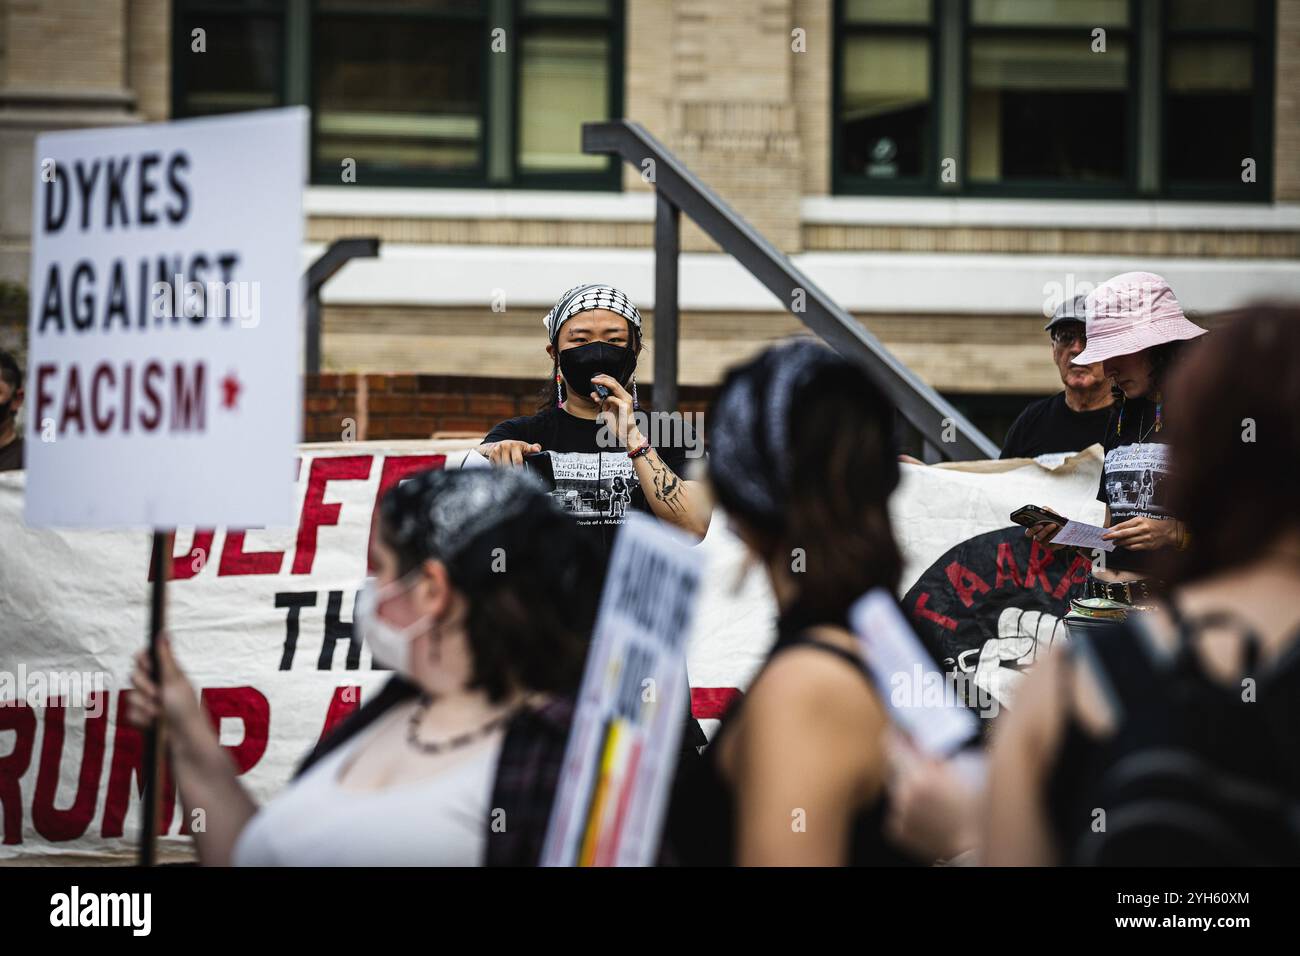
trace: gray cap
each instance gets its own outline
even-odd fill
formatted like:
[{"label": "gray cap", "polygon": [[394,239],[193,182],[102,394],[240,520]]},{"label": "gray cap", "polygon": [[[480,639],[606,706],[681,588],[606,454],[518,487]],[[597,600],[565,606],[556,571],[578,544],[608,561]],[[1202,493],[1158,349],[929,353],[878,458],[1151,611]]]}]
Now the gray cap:
[{"label": "gray cap", "polygon": [[1075,322],[1084,323],[1086,318],[1086,294],[1081,294],[1068,301],[1063,301],[1056,309],[1051,319],[1043,329],[1048,332],[1055,326],[1067,322]]}]

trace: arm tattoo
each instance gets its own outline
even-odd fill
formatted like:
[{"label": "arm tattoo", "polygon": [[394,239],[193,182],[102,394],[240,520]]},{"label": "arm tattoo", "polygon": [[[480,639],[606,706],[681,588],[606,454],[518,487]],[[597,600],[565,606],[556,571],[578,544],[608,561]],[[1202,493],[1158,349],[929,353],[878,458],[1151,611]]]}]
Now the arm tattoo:
[{"label": "arm tattoo", "polygon": [[653,490],[656,498],[668,506],[675,516],[684,516],[686,511],[682,494],[683,488],[681,480],[660,458],[656,450],[652,449],[645,456],[653,477]]}]

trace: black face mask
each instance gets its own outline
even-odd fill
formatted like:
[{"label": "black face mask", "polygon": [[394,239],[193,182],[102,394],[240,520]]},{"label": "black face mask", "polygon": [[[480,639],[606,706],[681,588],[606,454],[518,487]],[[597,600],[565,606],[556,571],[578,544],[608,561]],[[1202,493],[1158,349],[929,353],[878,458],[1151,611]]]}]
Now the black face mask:
[{"label": "black face mask", "polygon": [[0,426],[8,420],[15,401],[12,398],[0,404]]},{"label": "black face mask", "polygon": [[569,348],[559,352],[559,364],[567,386],[574,393],[588,399],[595,388],[591,380],[594,375],[606,374],[615,379],[621,385],[626,386],[636,368],[636,355],[630,347],[619,346],[604,342],[594,342],[585,345]]}]

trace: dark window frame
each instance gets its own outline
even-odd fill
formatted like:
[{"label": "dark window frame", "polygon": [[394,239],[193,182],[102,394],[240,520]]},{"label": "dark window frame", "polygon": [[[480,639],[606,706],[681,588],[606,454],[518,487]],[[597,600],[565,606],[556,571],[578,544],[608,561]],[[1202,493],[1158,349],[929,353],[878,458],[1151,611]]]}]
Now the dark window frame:
[{"label": "dark window frame", "polygon": [[[937,194],[938,161],[941,101],[939,1],[930,0],[929,24],[902,23],[850,24],[845,20],[847,0],[833,0],[832,107],[832,128],[831,133],[832,193],[905,196]],[[889,180],[877,179],[844,171],[845,145],[840,119],[843,102],[843,74],[844,48],[847,40],[856,35],[908,37],[927,36],[929,44],[929,69],[930,113],[922,175]]]},{"label": "dark window frame", "polygon": [[[358,169],[358,184],[377,186],[485,189],[569,190],[619,192],[622,186],[621,169],[615,157],[608,157],[600,170],[565,172],[522,172],[519,167],[519,110],[521,77],[518,55],[523,26],[537,24],[606,28],[608,47],[608,111],[611,118],[622,116],[624,96],[626,0],[610,0],[608,15],[523,14],[524,0],[510,0],[506,23],[493,22],[489,0],[481,0],[477,10],[415,10],[358,2],[350,8],[324,11],[316,0],[307,0],[308,55],[302,65],[306,104],[311,110],[309,157],[310,181],[312,185],[339,185],[340,168],[317,160],[318,135],[316,65],[317,37],[322,16],[333,18],[479,21],[485,50],[481,68],[480,131],[477,160],[473,169],[461,171],[382,171]],[[175,0],[171,5],[172,61],[171,108],[174,119],[193,115],[182,110],[190,35],[179,28],[196,17],[242,19],[273,16],[279,20],[281,59],[276,95],[279,106],[289,105],[289,0],[244,0],[239,4],[196,0]],[[511,60],[509,86],[510,154],[505,163],[510,172],[507,181],[490,180],[488,152],[490,115],[489,77],[492,29],[506,27]]]},{"label": "dark window frame", "polygon": [[170,6],[171,57],[170,72],[170,117],[176,119],[223,114],[197,114],[181,110],[185,88],[184,82],[191,59],[191,37],[189,31],[181,29],[182,23],[197,17],[219,20],[273,19],[278,20],[281,63],[278,73],[276,92],[277,106],[286,106],[288,85],[285,64],[285,52],[287,45],[287,0],[243,0],[241,4],[205,2],[201,0],[175,0]]},{"label": "dark window frame", "polygon": [[[1250,31],[1171,29],[1167,13],[1168,0],[1158,0],[1162,15],[1155,50],[1146,50],[1142,42],[1144,18],[1150,16],[1149,0],[1128,0],[1129,18],[1127,27],[1107,27],[1107,40],[1122,35],[1128,46],[1127,71],[1125,177],[1123,185],[1030,181],[975,183],[968,177],[970,65],[971,39],[979,36],[1070,35],[1093,28],[1076,26],[973,24],[970,0],[960,2],[961,60],[945,67],[960,71],[958,103],[945,102],[940,59],[942,5],[931,0],[930,37],[931,109],[928,154],[923,177],[884,181],[846,172],[841,119],[845,38],[852,35],[918,34],[925,28],[909,24],[847,24],[845,0],[833,0],[833,24],[830,177],[832,195],[937,197],[1162,200],[1268,202],[1272,200],[1275,130],[1274,113],[1276,0],[1256,0],[1255,28]],[[1249,38],[1253,44],[1253,126],[1255,142],[1250,145],[1257,162],[1256,183],[1168,183],[1163,162],[1167,138],[1166,61],[1170,38],[1198,35]],[[1158,78],[1156,130],[1143,133],[1139,126],[1139,82],[1143,55],[1156,57]],[[958,183],[941,183],[940,132],[944,118],[954,119],[958,132]],[[1157,185],[1154,191],[1143,191],[1138,181],[1139,152],[1145,147],[1156,152]]]},{"label": "dark window frame", "polygon": [[[1275,158],[1275,52],[1276,0],[1255,0],[1255,25],[1251,30],[1215,28],[1170,27],[1169,0],[1160,0],[1162,7],[1161,33],[1159,47],[1160,118],[1158,132],[1158,164],[1160,172],[1159,198],[1210,201],[1267,202],[1272,201]],[[1249,41],[1252,46],[1252,127],[1255,141],[1249,145],[1257,162],[1255,183],[1237,181],[1229,186],[1219,183],[1197,182],[1170,182],[1166,175],[1164,161],[1168,135],[1168,113],[1166,109],[1168,53],[1171,39],[1232,39]]]}]

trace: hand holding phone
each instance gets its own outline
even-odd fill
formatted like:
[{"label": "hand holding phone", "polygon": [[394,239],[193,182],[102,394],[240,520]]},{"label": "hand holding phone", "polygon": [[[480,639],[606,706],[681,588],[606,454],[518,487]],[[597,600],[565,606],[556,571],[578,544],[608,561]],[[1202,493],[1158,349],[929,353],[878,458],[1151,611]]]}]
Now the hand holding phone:
[{"label": "hand holding phone", "polygon": [[1051,541],[1065,524],[1068,519],[1047,509],[1036,506],[1026,505],[1011,514],[1011,520],[1026,527],[1026,535],[1034,539],[1040,544],[1055,551],[1059,546],[1052,545]]},{"label": "hand holding phone", "polygon": [[1030,505],[1026,505],[1012,512],[1009,519],[1023,526],[1031,528],[1040,524],[1049,524],[1064,525],[1067,519],[1062,516],[1041,507]]}]

